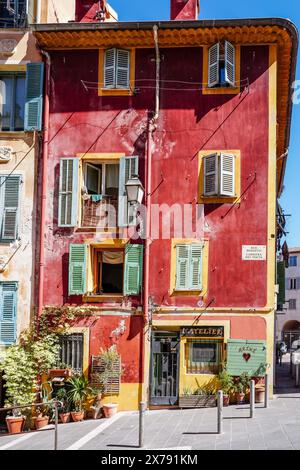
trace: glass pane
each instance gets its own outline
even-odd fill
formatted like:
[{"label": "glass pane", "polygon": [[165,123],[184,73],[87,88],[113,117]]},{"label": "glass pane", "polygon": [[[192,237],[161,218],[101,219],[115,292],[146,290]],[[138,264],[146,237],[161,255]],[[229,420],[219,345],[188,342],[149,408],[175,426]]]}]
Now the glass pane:
[{"label": "glass pane", "polygon": [[86,168],[86,183],[88,194],[94,195],[98,195],[101,194],[101,175],[102,171],[101,166],[98,167],[88,164]]},{"label": "glass pane", "polygon": [[15,105],[15,126],[14,126],[16,131],[20,131],[24,130],[24,121],[25,99],[25,77],[17,77],[16,80],[16,89],[15,94],[16,92]]},{"label": "glass pane", "polygon": [[105,191],[106,195],[116,197],[118,196],[119,178],[119,165],[115,164],[107,164],[106,167],[106,180]]},{"label": "glass pane", "polygon": [[0,77],[0,109],[1,131],[9,131],[11,130],[10,126],[11,112],[12,99],[13,85],[13,77]]}]

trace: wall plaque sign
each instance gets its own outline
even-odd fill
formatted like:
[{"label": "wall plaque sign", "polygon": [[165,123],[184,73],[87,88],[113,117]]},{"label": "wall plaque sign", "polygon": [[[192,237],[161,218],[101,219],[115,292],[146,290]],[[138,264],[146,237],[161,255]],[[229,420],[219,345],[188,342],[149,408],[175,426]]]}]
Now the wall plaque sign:
[{"label": "wall plaque sign", "polygon": [[4,39],[0,41],[0,54],[8,55],[12,55],[14,52],[15,48],[16,48],[18,43],[17,40],[11,39]]},{"label": "wall plaque sign", "polygon": [[224,336],[224,327],[222,326],[201,326],[197,327],[182,327],[181,330],[181,336],[184,337],[200,337],[223,338]]},{"label": "wall plaque sign", "polygon": [[13,148],[9,147],[0,146],[0,163],[4,163],[7,162],[11,160],[12,149]]},{"label": "wall plaque sign", "polygon": [[266,260],[266,245],[243,245],[242,248],[242,260],[247,261],[262,261]]}]

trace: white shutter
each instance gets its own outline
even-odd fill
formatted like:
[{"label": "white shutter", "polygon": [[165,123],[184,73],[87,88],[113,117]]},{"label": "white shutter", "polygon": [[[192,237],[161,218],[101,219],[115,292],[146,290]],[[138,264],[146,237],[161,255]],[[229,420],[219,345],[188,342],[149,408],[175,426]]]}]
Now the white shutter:
[{"label": "white shutter", "polygon": [[212,154],[204,157],[204,196],[218,195],[218,154]]},{"label": "white shutter", "polygon": [[191,247],[191,254],[190,267],[191,271],[190,276],[190,287],[191,289],[200,290],[202,289],[202,256],[203,246],[199,244],[192,244]]},{"label": "white shutter", "polygon": [[220,183],[221,181],[220,195],[227,196],[231,196],[231,197],[235,196],[235,156],[230,154],[226,154],[222,153],[221,156],[221,170]]},{"label": "white shutter", "polygon": [[190,259],[190,245],[185,244],[181,245],[177,245],[176,248],[176,290],[188,290],[190,286],[190,263],[189,265]]},{"label": "white shutter", "polygon": [[116,82],[116,49],[110,49],[105,51],[104,75],[104,88],[115,88]]},{"label": "white shutter", "polygon": [[235,79],[235,64],[236,60],[235,59],[236,55],[235,46],[230,43],[231,42],[225,41],[225,81],[233,87],[236,86]]},{"label": "white shutter", "polygon": [[134,225],[135,222],[130,215],[129,206],[127,198],[126,185],[127,181],[134,175],[138,175],[138,156],[134,156],[130,157],[121,157],[120,161],[119,182],[119,193],[118,216],[118,227],[126,227],[129,225]]},{"label": "white shutter", "polygon": [[209,87],[213,87],[219,84],[219,70],[220,48],[220,44],[218,43],[214,45],[209,49],[209,54],[208,75],[208,85]]},{"label": "white shutter", "polygon": [[121,88],[128,89],[129,88],[130,66],[130,52],[126,50],[117,49],[117,56],[116,77],[116,86],[117,88]]}]

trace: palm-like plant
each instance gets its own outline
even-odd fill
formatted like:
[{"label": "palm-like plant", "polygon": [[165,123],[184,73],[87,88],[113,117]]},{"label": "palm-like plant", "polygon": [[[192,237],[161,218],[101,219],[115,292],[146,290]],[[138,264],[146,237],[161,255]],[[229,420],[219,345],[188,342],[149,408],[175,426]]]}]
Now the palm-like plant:
[{"label": "palm-like plant", "polygon": [[83,411],[82,403],[92,392],[88,379],[84,376],[77,376],[69,378],[67,382],[68,386],[67,396],[69,401],[73,403],[77,411]]}]

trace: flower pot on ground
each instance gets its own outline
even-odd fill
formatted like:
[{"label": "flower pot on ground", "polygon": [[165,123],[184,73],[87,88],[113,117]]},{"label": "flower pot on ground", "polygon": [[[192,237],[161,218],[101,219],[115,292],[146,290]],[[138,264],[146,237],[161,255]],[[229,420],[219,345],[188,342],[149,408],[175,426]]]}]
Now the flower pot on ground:
[{"label": "flower pot on ground", "polygon": [[226,364],[224,364],[221,371],[219,373],[218,377],[220,385],[220,390],[224,391],[223,392],[223,404],[224,406],[228,406],[230,402],[230,393],[233,391],[234,387],[234,383],[232,375],[227,371],[227,367]]},{"label": "flower pot on ground", "polygon": [[78,422],[83,421],[84,417],[84,411],[72,411],[71,414],[72,419],[74,422]]},{"label": "flower pot on ground", "polygon": [[25,421],[25,417],[23,416],[7,416],[6,418],[6,422],[9,434],[18,434],[22,432],[24,427]]},{"label": "flower pot on ground", "polygon": [[264,403],[265,394],[265,390],[264,386],[263,386],[259,385],[261,386],[256,386],[255,391],[255,402],[258,403]]},{"label": "flower pot on ground", "polygon": [[243,383],[240,379],[240,377],[239,377],[236,382],[234,386],[235,393],[236,397],[236,401],[238,405],[244,404],[245,402],[245,392]]},{"label": "flower pot on ground", "polygon": [[57,392],[55,397],[59,402],[60,403],[59,410],[60,411],[59,416],[61,423],[68,423],[70,420],[71,415],[70,412],[70,404],[68,398],[67,391],[65,387],[61,387]]},{"label": "flower pot on ground", "polygon": [[61,423],[65,424],[66,423],[70,422],[71,413],[69,412],[65,412],[67,413],[60,413],[59,416]]},{"label": "flower pot on ground", "polygon": [[114,403],[108,403],[110,404],[105,404],[103,405],[103,409],[104,417],[106,418],[110,418],[114,416],[117,412],[118,408],[118,404]]},{"label": "flower pot on ground", "polygon": [[83,376],[74,376],[67,380],[67,396],[69,403],[73,405],[74,408],[71,414],[73,421],[82,421],[84,418],[84,413],[83,402],[92,394],[92,390],[86,377],[82,375]]},{"label": "flower pot on ground", "polygon": [[38,430],[39,430],[45,427],[49,424],[49,416],[45,416],[41,415],[35,418],[35,429]]}]

